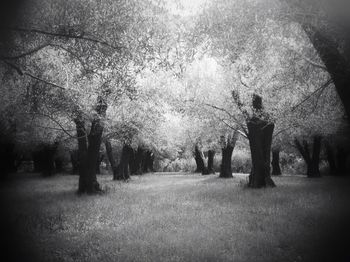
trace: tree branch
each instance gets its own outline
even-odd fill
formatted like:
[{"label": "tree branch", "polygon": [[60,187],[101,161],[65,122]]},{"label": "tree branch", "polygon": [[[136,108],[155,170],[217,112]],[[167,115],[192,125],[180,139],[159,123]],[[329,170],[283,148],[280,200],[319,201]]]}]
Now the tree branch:
[{"label": "tree branch", "polygon": [[23,53],[17,55],[9,56],[0,56],[0,59],[4,60],[4,59],[8,60],[12,60],[22,58],[26,56],[28,56],[32,54],[41,50],[50,45],[50,43],[46,43],[44,44],[37,46],[39,47],[33,48],[33,49]]},{"label": "tree branch", "polygon": [[62,38],[78,39],[81,40],[92,42],[94,43],[103,45],[111,48],[114,49],[120,50],[124,48],[124,47],[119,46],[115,46],[111,44],[106,41],[93,38],[85,36],[86,32],[80,32],[80,34],[79,35],[75,34],[57,33],[59,32],[51,32],[39,29],[27,28],[13,27],[9,27],[11,28],[6,28],[12,31],[19,32],[30,33],[46,35]]},{"label": "tree branch", "polygon": [[66,90],[65,88],[61,86],[54,83],[48,81],[32,74],[23,70],[17,66],[5,60],[2,60],[3,62],[12,68],[21,76],[25,75],[31,78],[39,81],[57,88],[64,90]]}]

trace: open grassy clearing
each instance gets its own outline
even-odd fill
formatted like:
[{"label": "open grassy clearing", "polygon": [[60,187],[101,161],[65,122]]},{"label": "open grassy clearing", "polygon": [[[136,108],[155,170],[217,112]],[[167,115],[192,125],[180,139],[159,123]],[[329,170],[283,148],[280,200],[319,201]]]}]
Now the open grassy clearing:
[{"label": "open grassy clearing", "polygon": [[[334,241],[332,237],[347,218],[350,192],[350,181],[345,178],[335,178],[327,177],[312,180],[302,177],[284,177],[274,178],[278,188],[253,190],[244,187],[247,177],[243,175],[235,175],[234,179],[220,179],[215,176],[207,176],[170,173],[166,174],[151,174],[133,178],[129,183],[111,181],[111,176],[99,176],[100,183],[107,188],[107,194],[95,196],[76,196],[78,176],[60,176],[44,179],[38,176],[18,179],[1,188],[1,196],[13,207],[8,212],[10,221],[17,230],[17,239],[13,240],[19,245],[19,237],[27,248],[22,251],[27,257],[36,255],[46,261],[315,261],[316,257],[322,256],[325,260],[324,252],[335,252],[331,247],[335,240],[341,240],[338,234]],[[340,228],[344,233],[348,228]]]}]

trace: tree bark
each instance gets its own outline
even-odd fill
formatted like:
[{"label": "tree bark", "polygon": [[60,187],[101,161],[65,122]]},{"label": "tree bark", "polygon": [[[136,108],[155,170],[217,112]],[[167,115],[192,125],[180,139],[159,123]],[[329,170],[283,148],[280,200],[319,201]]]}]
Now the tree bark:
[{"label": "tree bark", "polygon": [[306,163],[307,167],[307,171],[306,176],[312,178],[319,177],[321,176],[319,168],[319,164],[321,147],[321,136],[315,136],[313,140],[313,149],[311,154],[309,147],[309,146],[306,140],[303,140],[303,144],[301,144],[296,138],[295,140],[295,144],[298,150]]},{"label": "tree bark", "polygon": [[96,165],[96,169],[95,173],[97,174],[101,174],[101,171],[100,166],[103,159],[103,154],[102,156],[100,152],[98,152],[97,160]]},{"label": "tree bark", "polygon": [[222,148],[222,161],[220,169],[220,173],[219,177],[222,178],[231,178],[233,177],[232,173],[231,158],[232,160],[233,147],[229,145],[224,148]]},{"label": "tree bark", "polygon": [[118,171],[117,170],[117,164],[116,164],[113,152],[112,146],[109,140],[107,138],[104,143],[105,143],[106,152],[107,156],[108,159],[113,173],[113,177],[115,177],[116,176]]},{"label": "tree bark", "polygon": [[198,145],[195,145],[194,157],[195,157],[196,164],[196,168],[195,173],[201,173],[205,171],[205,165],[203,157],[202,151],[200,150]]},{"label": "tree bark", "polygon": [[102,191],[96,177],[96,167],[99,157],[100,145],[101,147],[103,128],[104,128],[100,118],[105,116],[107,108],[106,104],[102,97],[98,97],[96,109],[97,116],[93,120],[91,124],[90,133],[87,135],[85,128],[85,121],[79,113],[75,120],[76,125],[78,142],[79,162],[79,185],[78,192],[90,194]]},{"label": "tree bark", "polygon": [[89,181],[88,177],[88,173],[87,160],[88,150],[87,137],[85,129],[85,122],[79,115],[75,120],[77,134],[78,146],[78,160],[79,162],[78,167],[79,181],[78,192],[81,193],[86,193],[88,188],[92,188],[93,187],[88,185]]},{"label": "tree bark", "polygon": [[96,192],[101,191],[99,183],[97,181],[96,172],[97,168],[97,164],[99,161],[99,155],[100,147],[102,140],[103,126],[102,126],[99,118],[95,118],[92,123],[90,132],[88,136],[88,144],[87,167],[88,167],[87,184],[86,193],[92,193]]},{"label": "tree bark", "polygon": [[231,163],[232,159],[232,155],[236,142],[238,138],[238,133],[236,130],[233,134],[226,139],[223,135],[221,138],[222,154],[222,160],[220,168],[220,173],[219,177],[222,178],[231,178],[233,177],[232,172],[232,165]]},{"label": "tree bark", "polygon": [[339,51],[337,45],[330,39],[321,32],[314,27],[310,25],[303,25],[303,28],[310,40],[320,57],[326,67],[329,74],[331,75],[332,79],[346,112],[348,122],[350,122],[350,76],[349,72],[350,70],[350,66],[346,59],[342,55]]},{"label": "tree bark", "polygon": [[215,174],[214,165],[214,161],[215,151],[213,150],[208,150],[208,161],[207,168],[208,174]]},{"label": "tree bark", "polygon": [[268,122],[257,117],[253,117],[247,122],[248,132],[248,136],[250,147],[252,164],[252,168],[251,173],[249,177],[249,182],[248,186],[254,188],[260,188],[268,186],[274,187],[276,185],[271,178],[270,173],[271,151],[272,137],[274,129],[274,124]]},{"label": "tree bark", "polygon": [[144,173],[150,172],[154,172],[153,164],[154,162],[154,155],[152,151],[151,150],[147,150],[144,154],[144,157],[142,163],[142,168]]},{"label": "tree bark", "polygon": [[280,166],[280,149],[276,148],[272,150],[272,163],[271,161],[272,169],[272,175],[277,176],[281,175],[282,174]]},{"label": "tree bark", "polygon": [[113,179],[116,180],[128,180],[130,177],[130,170],[129,166],[130,160],[130,155],[132,154],[132,150],[133,150],[129,145],[125,144],[124,145],[122,151],[120,162],[117,169],[117,173],[114,175]]},{"label": "tree bark", "polygon": [[[131,175],[142,175],[144,168],[143,168],[147,161],[147,152],[145,152],[144,148],[143,148],[140,146],[138,146],[137,150],[133,151],[132,159],[131,159],[130,163],[130,167]],[[148,168],[146,165],[146,173]]]},{"label": "tree bark", "polygon": [[196,173],[200,173],[205,171],[205,165],[201,150],[197,147],[199,146],[195,146],[195,150],[194,154],[195,156],[196,166],[197,166],[195,171]]}]

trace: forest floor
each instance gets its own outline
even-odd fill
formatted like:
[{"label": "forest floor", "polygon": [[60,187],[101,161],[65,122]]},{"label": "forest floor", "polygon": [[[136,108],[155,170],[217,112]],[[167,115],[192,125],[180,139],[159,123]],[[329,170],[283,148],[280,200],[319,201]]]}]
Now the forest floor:
[{"label": "forest floor", "polygon": [[[99,180],[108,193],[101,195],[79,197],[76,193],[78,176],[60,175],[49,178],[42,178],[37,175],[28,175],[0,187],[0,196],[10,209],[2,213],[2,233],[6,232],[13,237],[8,239],[3,247],[15,258],[32,258],[32,261],[326,261],[328,254],[335,260],[335,255],[340,256],[341,249],[346,243],[343,237],[349,238],[348,231],[350,227],[349,218],[350,182],[348,178],[325,177],[318,179],[286,176],[274,178],[277,188],[252,190],[245,187],[247,175],[235,175],[233,179],[220,179],[213,175],[203,176],[195,174],[156,173],[133,177],[128,183],[111,181],[111,176],[99,176]],[[12,244],[16,245],[16,249],[10,249]]]}]

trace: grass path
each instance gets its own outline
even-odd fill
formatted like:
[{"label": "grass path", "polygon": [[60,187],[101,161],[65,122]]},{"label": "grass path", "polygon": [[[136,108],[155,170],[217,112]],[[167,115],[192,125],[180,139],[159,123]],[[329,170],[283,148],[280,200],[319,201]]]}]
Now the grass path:
[{"label": "grass path", "polygon": [[275,178],[277,188],[253,190],[244,187],[247,176],[238,174],[232,179],[219,179],[214,175],[206,176],[169,173],[165,174],[151,174],[133,178],[127,183],[111,181],[111,176],[99,176],[101,183],[107,190],[107,194],[98,196],[76,196],[77,176],[58,176],[46,179],[35,176],[20,179],[0,189],[1,196],[11,208],[6,221],[12,224],[18,235],[16,241],[28,247],[22,254],[40,257],[44,261],[315,261],[316,257],[325,259],[328,253],[335,252],[332,244],[341,239],[336,233],[345,233],[349,227],[343,227],[343,223],[347,218],[350,195],[350,181],[345,178],[333,178],[327,177],[312,180],[302,177],[285,177]]}]

